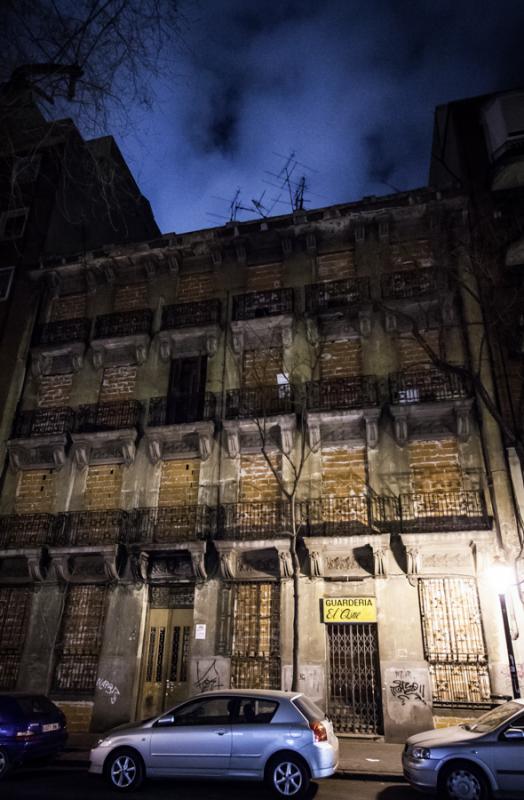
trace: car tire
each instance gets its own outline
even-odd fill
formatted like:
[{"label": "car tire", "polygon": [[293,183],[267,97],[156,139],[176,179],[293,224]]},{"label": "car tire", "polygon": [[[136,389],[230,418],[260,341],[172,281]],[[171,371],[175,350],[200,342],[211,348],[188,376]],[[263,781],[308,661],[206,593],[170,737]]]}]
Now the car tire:
[{"label": "car tire", "polygon": [[266,782],[276,797],[300,798],[304,797],[309,787],[310,779],[309,772],[303,761],[291,754],[283,753],[272,758],[269,762],[266,768]]},{"label": "car tire", "polygon": [[4,779],[10,770],[10,764],[6,750],[0,747],[0,780]]},{"label": "car tire", "polygon": [[104,776],[114,790],[121,792],[130,792],[139,788],[143,782],[145,777],[145,771],[143,762],[141,757],[136,751],[131,748],[121,748],[111,753],[107,758],[104,765]]},{"label": "car tire", "polygon": [[456,762],[445,767],[439,778],[439,796],[452,800],[486,800],[490,795],[488,784],[485,776],[481,769],[469,762]]}]

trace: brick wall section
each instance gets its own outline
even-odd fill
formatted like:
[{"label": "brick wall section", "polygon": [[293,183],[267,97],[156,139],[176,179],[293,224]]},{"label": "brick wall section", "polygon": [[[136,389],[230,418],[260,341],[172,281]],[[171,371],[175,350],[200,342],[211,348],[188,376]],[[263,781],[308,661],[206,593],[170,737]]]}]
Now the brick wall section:
[{"label": "brick wall section", "polygon": [[[239,501],[244,502],[269,502],[281,499],[281,492],[276,479],[262,454],[243,454],[241,458],[240,471],[240,484]],[[272,462],[280,474],[281,468],[281,456],[276,452],[272,457]]]},{"label": "brick wall section", "polygon": [[321,378],[326,380],[338,377],[344,377],[354,376],[362,374],[362,351],[360,339],[351,339],[353,340],[331,341],[327,341],[323,343],[320,355],[320,374]]},{"label": "brick wall section", "polygon": [[421,239],[395,243],[391,243],[389,251],[389,268],[393,271],[408,270],[432,265],[432,254],[431,245],[429,239]]},{"label": "brick wall section", "polygon": [[158,505],[165,506],[195,505],[198,501],[200,462],[197,458],[190,460],[175,460],[163,462],[160,484]]},{"label": "brick wall section", "polygon": [[318,281],[324,281],[351,278],[355,276],[354,255],[354,250],[348,250],[340,252],[327,254],[319,256],[317,260],[318,270]]},{"label": "brick wall section", "polygon": [[410,466],[412,488],[414,492],[424,492],[455,491],[462,488],[461,472],[457,440],[451,438],[446,439],[411,442],[408,446],[408,454]]},{"label": "brick wall section", "polygon": [[53,502],[55,494],[55,472],[52,470],[28,470],[20,473],[18,485],[15,500],[15,514],[53,513]]},{"label": "brick wall section", "polygon": [[121,508],[121,493],[123,473],[123,467],[119,464],[93,465],[88,467],[88,471],[86,479],[85,498],[85,508],[89,510],[112,509]]},{"label": "brick wall section", "polygon": [[99,402],[114,402],[126,400],[133,398],[135,394],[136,386],[137,370],[136,366],[122,366],[118,367],[104,368],[99,396]]},{"label": "brick wall section", "polygon": [[114,312],[123,312],[143,309],[149,306],[148,286],[146,282],[117,287],[115,291],[114,304]]},{"label": "brick wall section", "polygon": [[247,271],[247,288],[252,291],[258,291],[269,290],[275,288],[280,288],[282,285],[282,263],[274,263],[249,267]]},{"label": "brick wall section", "polygon": [[196,301],[207,299],[213,296],[215,289],[214,275],[211,271],[206,273],[198,273],[181,275],[178,282],[176,296],[176,301],[180,303]]},{"label": "brick wall section", "polygon": [[93,704],[89,702],[71,702],[53,701],[61,710],[65,715],[67,719],[68,729],[69,733],[75,733],[88,732],[90,727],[93,708]]},{"label": "brick wall section", "polygon": [[56,321],[74,319],[86,317],[87,313],[87,296],[84,294],[69,295],[71,296],[57,298],[52,304],[50,321]]},{"label": "brick wall section", "polygon": [[355,448],[323,448],[321,453],[322,473],[322,496],[335,496],[360,495],[365,493],[366,483],[366,450],[363,446]]},{"label": "brick wall section", "polygon": [[282,373],[283,369],[283,356],[281,348],[277,347],[259,349],[245,350],[243,354],[242,377],[242,385],[249,387],[253,387],[269,385],[277,386],[277,374]]},{"label": "brick wall section", "polygon": [[38,407],[47,408],[69,405],[71,397],[73,382],[73,374],[66,374],[64,375],[43,376],[39,381],[38,388]]},{"label": "brick wall section", "polygon": [[[429,368],[433,365],[429,356],[412,335],[398,337],[399,355],[400,370],[423,368]],[[439,354],[439,330],[429,330],[421,333],[425,340],[435,353]]]}]

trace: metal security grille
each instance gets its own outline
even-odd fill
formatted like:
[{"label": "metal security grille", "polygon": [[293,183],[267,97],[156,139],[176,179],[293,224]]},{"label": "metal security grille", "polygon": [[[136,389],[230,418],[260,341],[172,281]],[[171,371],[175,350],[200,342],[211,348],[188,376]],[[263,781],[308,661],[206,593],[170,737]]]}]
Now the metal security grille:
[{"label": "metal security grille", "polygon": [[106,589],[102,586],[86,585],[88,586],[72,586],[68,589],[62,623],[60,640],[57,646],[54,691],[67,693],[78,692],[93,692],[96,680],[99,655],[101,647],[106,601]]},{"label": "metal security grille", "polygon": [[31,591],[26,588],[0,588],[0,690],[15,690],[23,647],[25,641],[31,600]]},{"label": "metal security grille", "polygon": [[229,593],[229,625],[231,632],[231,685],[235,688],[245,688],[276,689],[280,688],[280,586],[273,582],[239,583],[225,589]]},{"label": "metal security grille", "polygon": [[479,602],[475,580],[466,578],[419,579],[419,594],[425,655],[428,662],[432,683],[433,705],[467,706],[489,704],[491,692],[487,661],[487,656],[482,627]]},{"label": "metal security grille", "polygon": [[329,652],[329,712],[336,731],[342,733],[377,734],[382,733],[382,721],[380,679],[379,675],[377,627],[372,623],[360,623],[356,624],[327,624]]}]

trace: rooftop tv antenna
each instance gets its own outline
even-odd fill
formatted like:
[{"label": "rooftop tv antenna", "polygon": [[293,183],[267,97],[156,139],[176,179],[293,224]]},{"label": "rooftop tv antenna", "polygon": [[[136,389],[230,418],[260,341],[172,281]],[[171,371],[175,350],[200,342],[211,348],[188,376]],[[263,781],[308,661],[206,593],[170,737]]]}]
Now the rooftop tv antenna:
[{"label": "rooftop tv antenna", "polygon": [[303,169],[311,173],[318,171],[300,161],[296,157],[293,149],[287,157],[274,151],[272,154],[285,161],[279,172],[272,172],[265,169],[265,174],[269,175],[274,181],[265,180],[264,182],[276,189],[281,193],[284,192],[288,195],[288,201],[280,200],[281,194],[274,200],[274,204],[279,203],[289,204],[292,212],[303,210],[307,201],[306,194],[309,190],[307,178],[305,174],[298,176]]}]

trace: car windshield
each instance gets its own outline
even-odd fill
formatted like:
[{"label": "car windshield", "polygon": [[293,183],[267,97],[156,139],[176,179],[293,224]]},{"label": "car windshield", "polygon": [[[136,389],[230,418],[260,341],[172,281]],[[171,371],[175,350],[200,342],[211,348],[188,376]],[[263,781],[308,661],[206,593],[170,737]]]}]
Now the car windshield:
[{"label": "car windshield", "polygon": [[523,705],[515,702],[508,702],[491,710],[485,714],[478,718],[476,722],[470,725],[465,726],[467,730],[482,733],[490,732],[494,730],[500,725],[507,721],[515,714],[523,711]]}]

